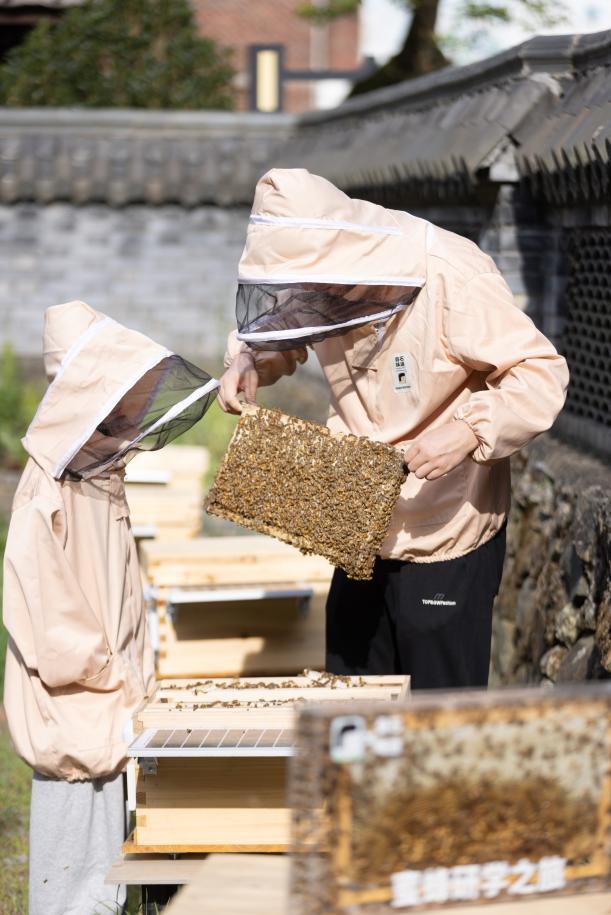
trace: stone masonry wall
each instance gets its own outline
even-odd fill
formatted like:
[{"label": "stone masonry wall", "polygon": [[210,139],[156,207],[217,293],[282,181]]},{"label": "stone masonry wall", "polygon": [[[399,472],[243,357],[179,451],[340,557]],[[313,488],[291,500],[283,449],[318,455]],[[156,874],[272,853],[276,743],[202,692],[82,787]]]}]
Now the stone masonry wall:
[{"label": "stone masonry wall", "polygon": [[113,317],[208,366],[217,371],[228,329],[234,325],[235,279],[246,230],[249,209],[201,206],[190,209],[172,205],[153,206],[133,205],[118,209],[102,204],[83,205],[23,203],[0,207],[0,345],[10,341],[21,356],[38,357],[41,350],[42,315],[47,306],[72,299],[81,299]]},{"label": "stone masonry wall", "polygon": [[611,467],[547,435],[536,440],[514,459],[513,503],[508,530],[508,552],[503,580],[495,610],[493,652],[493,681],[498,684],[550,683],[606,678],[611,670],[611,582],[609,576],[611,557]]}]

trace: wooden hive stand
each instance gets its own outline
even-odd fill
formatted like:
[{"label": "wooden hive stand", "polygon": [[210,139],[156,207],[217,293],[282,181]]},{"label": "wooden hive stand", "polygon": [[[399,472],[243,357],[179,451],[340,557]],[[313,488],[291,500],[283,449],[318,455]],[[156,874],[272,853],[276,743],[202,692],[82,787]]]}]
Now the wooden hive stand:
[{"label": "wooden hive stand", "polygon": [[324,661],[324,604],[332,573],[330,564],[320,557],[305,556],[292,547],[262,536],[200,537],[191,541],[149,542],[141,544],[141,562],[150,609],[150,629],[157,653],[159,677],[263,675],[295,674],[307,667],[320,668]]},{"label": "wooden hive stand", "polygon": [[124,848],[125,853],[264,852],[286,851],[289,844],[290,812],[286,796],[287,762],[293,752],[294,708],[306,702],[315,704],[361,699],[387,703],[405,696],[409,685],[406,677],[335,678],[330,675],[312,673],[296,678],[253,678],[188,681],[175,680],[161,682],[155,695],[135,717],[136,737],[128,752],[137,763],[135,791],[136,830]]}]

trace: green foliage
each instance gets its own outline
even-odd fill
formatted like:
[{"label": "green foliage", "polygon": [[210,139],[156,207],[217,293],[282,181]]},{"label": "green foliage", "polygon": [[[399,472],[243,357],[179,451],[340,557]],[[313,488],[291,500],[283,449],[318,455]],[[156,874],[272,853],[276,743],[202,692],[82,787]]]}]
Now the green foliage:
[{"label": "green foliage", "polygon": [[551,27],[566,22],[566,7],[561,0],[500,0],[488,0],[488,2],[479,2],[479,0],[464,0],[463,5],[458,7],[457,16],[469,21],[492,26],[496,23],[516,23],[526,30],[534,30]]},{"label": "green foliage", "polygon": [[329,0],[326,3],[321,5],[306,3],[301,4],[297,9],[297,14],[303,18],[307,19],[316,25],[324,25],[338,17],[351,14],[357,11],[360,5],[360,0]]},{"label": "green foliage", "polygon": [[[0,606],[2,603],[3,573],[3,559],[8,529],[8,519],[0,514]],[[7,638],[7,633],[0,618],[0,701],[3,695],[4,675],[5,661]]]},{"label": "green foliage", "polygon": [[41,20],[22,44],[11,51],[0,71],[0,104],[11,106],[74,106],[100,108],[116,107],[160,109],[229,109],[233,107],[232,80],[235,72],[230,59],[230,52],[198,34],[188,0],[90,0],[85,5],[68,10],[59,21]]},{"label": "green foliage", "polygon": [[23,915],[28,909],[27,872],[28,831],[31,770],[14,753],[6,727],[0,720],[0,910],[3,915]]},{"label": "green foliage", "polygon": [[0,467],[17,469],[25,463],[26,455],[20,442],[36,410],[40,397],[40,392],[36,385],[26,382],[23,378],[15,355],[10,345],[6,345],[1,355],[0,364]]},{"label": "green foliage", "polygon": [[[477,20],[490,23],[519,21],[524,25],[530,18],[530,25],[534,28],[555,25],[566,21],[566,7],[561,0],[490,0],[482,2],[478,0],[465,0],[458,6],[457,17],[468,20]],[[328,0],[321,4],[302,3],[297,9],[298,15],[319,25],[323,25],[337,18],[354,13],[361,6],[361,0]],[[424,0],[395,0],[396,4],[413,11],[424,4]]]},{"label": "green foliage", "polygon": [[[481,39],[484,31],[497,25],[515,23],[524,29],[533,31],[558,25],[567,22],[567,9],[563,0],[463,0],[456,7],[451,36],[438,36],[438,45],[449,51],[459,50]],[[318,25],[323,25],[341,16],[353,13],[359,8],[362,0],[327,0],[322,4],[303,3],[298,9],[298,14]],[[428,0],[394,0],[398,4],[413,12],[426,5]],[[443,6],[444,0],[440,0],[439,9]]]},{"label": "green foliage", "polygon": [[499,5],[488,3],[473,2],[469,0],[463,5],[463,14],[469,18],[481,20],[494,20],[500,22],[509,22],[511,18],[509,8],[505,5]]},{"label": "green foliage", "polygon": [[[30,783],[31,775],[30,770],[14,753],[0,707],[0,911],[5,915],[20,915],[27,910],[27,845]],[[5,656],[6,652],[7,634],[0,620],[0,701],[3,693]],[[4,552],[8,522],[5,517],[0,516],[0,560]],[[2,592],[2,565],[0,561],[0,604]]]}]

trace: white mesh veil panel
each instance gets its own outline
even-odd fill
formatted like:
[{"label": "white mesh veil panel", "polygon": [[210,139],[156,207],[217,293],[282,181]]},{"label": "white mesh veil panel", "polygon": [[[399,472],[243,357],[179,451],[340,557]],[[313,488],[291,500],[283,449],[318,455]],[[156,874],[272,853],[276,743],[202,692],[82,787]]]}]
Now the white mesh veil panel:
[{"label": "white mesh veil panel", "polygon": [[173,354],[163,359],[141,377],[119,401],[99,425],[93,434],[68,465],[67,472],[72,477],[87,479],[113,466],[126,463],[139,451],[160,449],[180,435],[202,418],[215,398],[218,382],[206,372],[179,356]]},{"label": "white mesh veil panel", "polygon": [[246,341],[252,349],[282,350],[317,342],[329,336],[343,333],[358,325],[387,320],[395,313],[407,307],[420,291],[420,287],[401,285],[390,285],[323,283],[308,282],[283,284],[261,283],[239,283],[236,301],[236,315],[239,339]]}]

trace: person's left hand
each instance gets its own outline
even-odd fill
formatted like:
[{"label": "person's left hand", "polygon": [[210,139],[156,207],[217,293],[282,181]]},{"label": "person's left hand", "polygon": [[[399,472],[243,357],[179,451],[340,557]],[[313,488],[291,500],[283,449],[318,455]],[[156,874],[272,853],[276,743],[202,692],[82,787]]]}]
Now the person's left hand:
[{"label": "person's left hand", "polygon": [[425,432],[415,440],[404,455],[404,460],[410,472],[420,479],[434,480],[443,476],[452,470],[474,451],[478,444],[478,440],[468,424],[460,420],[455,420],[436,429]]}]

